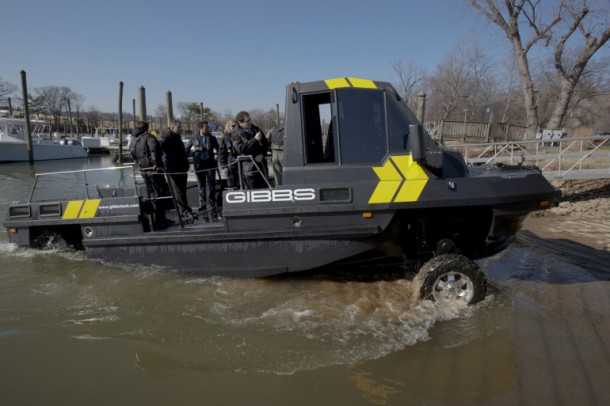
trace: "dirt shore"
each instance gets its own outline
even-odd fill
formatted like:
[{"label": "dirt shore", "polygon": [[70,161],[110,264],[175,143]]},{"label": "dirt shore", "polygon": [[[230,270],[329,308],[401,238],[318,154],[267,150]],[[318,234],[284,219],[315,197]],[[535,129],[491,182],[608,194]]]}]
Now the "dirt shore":
[{"label": "dirt shore", "polygon": [[602,180],[572,181],[557,182],[553,185],[561,189],[563,196],[558,206],[548,210],[534,213],[527,218],[524,224],[524,229],[530,231],[543,238],[555,238],[571,240],[599,249],[610,251],[610,180],[604,179]]}]

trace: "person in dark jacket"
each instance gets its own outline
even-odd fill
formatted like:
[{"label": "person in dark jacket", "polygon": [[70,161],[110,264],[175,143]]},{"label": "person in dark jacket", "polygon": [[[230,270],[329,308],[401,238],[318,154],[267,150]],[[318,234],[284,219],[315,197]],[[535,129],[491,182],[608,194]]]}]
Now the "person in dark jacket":
[{"label": "person in dark jacket", "polygon": [[222,138],[220,139],[218,157],[220,167],[222,172],[226,173],[227,185],[230,188],[239,188],[238,169],[236,165],[237,155],[232,138],[232,133],[238,124],[233,120],[228,120],[225,125]]},{"label": "person in dark jacket", "polygon": [[238,155],[250,156],[253,160],[243,161],[242,172],[245,178],[246,184],[249,189],[258,189],[267,187],[267,183],[265,178],[267,169],[266,160],[266,155],[269,149],[269,144],[267,139],[259,128],[252,123],[249,113],[245,111],[240,111],[236,117],[237,125],[232,134],[232,138],[235,149]]},{"label": "person in dark jacket", "polygon": [[174,120],[167,131],[162,137],[161,144],[161,149],[163,153],[163,164],[168,175],[168,179],[173,190],[174,196],[180,216],[188,223],[192,222],[193,218],[192,210],[189,205],[187,199],[187,183],[188,179],[187,174],[190,165],[188,161],[186,148],[181,137],[181,124],[178,120]]},{"label": "person in dark jacket", "polygon": [[163,164],[161,147],[158,140],[148,132],[148,123],[144,122],[139,122],[136,126],[130,144],[130,156],[138,167],[145,183],[148,198],[152,200],[152,204],[154,211],[154,217],[153,222],[156,229],[166,228],[170,223],[165,216],[165,207],[162,201],[153,199],[168,196],[169,192],[167,184],[163,175]]},{"label": "person in dark jacket", "polygon": [[199,132],[193,139],[191,146],[194,166],[198,182],[199,190],[199,212],[203,215],[203,219],[207,221],[215,221],[218,217],[218,212],[216,202],[216,173],[218,170],[218,164],[214,154],[219,152],[219,145],[216,137],[210,133],[207,121],[202,121],[199,125]]},{"label": "person in dark jacket", "polygon": [[272,159],[272,166],[273,174],[276,186],[282,184],[283,159],[284,139],[284,130],[283,126],[278,128],[274,128],[269,131],[268,136],[271,145]]}]

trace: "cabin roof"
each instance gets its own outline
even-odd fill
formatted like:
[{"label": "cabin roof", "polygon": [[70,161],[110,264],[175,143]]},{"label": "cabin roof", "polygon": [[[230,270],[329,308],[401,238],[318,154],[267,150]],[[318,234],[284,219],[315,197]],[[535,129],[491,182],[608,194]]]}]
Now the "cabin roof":
[{"label": "cabin roof", "polygon": [[375,81],[358,77],[350,76],[346,77],[339,77],[316,81],[306,82],[296,82],[291,84],[291,86],[295,86],[299,92],[316,92],[335,89],[347,88],[381,89],[379,90],[390,89],[396,91],[390,83],[381,81]]}]

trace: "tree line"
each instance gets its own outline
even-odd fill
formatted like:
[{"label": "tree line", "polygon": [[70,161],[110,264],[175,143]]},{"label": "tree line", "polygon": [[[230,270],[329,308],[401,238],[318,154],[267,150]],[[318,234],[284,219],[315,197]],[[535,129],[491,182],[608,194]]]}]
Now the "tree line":
[{"label": "tree line", "polygon": [[610,130],[610,57],[599,55],[598,51],[608,44],[610,37],[610,2],[578,0],[467,0],[473,10],[504,36],[505,58],[496,60],[477,44],[459,44],[433,69],[426,71],[412,61],[400,62],[393,65],[399,90],[409,106],[415,108],[417,94],[422,91],[428,95],[427,117],[432,120],[499,122],[525,126],[531,135],[541,128],[555,129],[584,126]]},{"label": "tree line", "polygon": [[[30,110],[34,117],[49,121],[51,130],[67,133],[93,133],[96,128],[118,128],[118,117],[116,113],[103,112],[94,106],[84,107],[85,97],[79,93],[66,86],[45,86],[34,88],[29,96]],[[176,117],[183,121],[187,131],[192,131],[200,120],[204,119],[214,123],[220,128],[229,120],[234,118],[234,114],[229,110],[222,112],[214,111],[208,107],[199,102],[177,102]],[[267,131],[277,125],[277,113],[273,108],[268,109],[255,109],[250,111],[251,116],[260,128]],[[22,99],[14,94],[17,90],[16,86],[0,78],[0,106],[9,96],[13,96],[13,105],[16,117],[22,117]],[[151,123],[152,127],[159,130],[165,128],[167,119],[167,108],[166,104],[161,104],[146,119]],[[134,117],[132,113],[124,112],[125,129],[129,129],[138,118]]]}]

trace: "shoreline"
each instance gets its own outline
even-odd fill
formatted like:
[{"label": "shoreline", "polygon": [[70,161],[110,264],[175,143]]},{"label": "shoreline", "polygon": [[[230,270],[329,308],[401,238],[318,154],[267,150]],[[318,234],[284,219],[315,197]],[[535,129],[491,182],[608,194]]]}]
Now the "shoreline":
[{"label": "shoreline", "polygon": [[569,181],[553,183],[562,190],[562,196],[558,206],[544,211],[533,213],[526,218],[523,225],[523,229],[543,238],[571,240],[598,250],[610,251],[610,180],[606,179],[599,180]]}]

